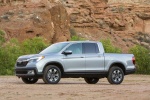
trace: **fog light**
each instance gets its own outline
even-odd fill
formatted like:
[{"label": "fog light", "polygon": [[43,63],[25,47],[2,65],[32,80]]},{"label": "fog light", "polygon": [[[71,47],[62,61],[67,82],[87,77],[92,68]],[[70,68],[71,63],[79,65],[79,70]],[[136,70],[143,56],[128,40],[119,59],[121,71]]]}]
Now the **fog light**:
[{"label": "fog light", "polygon": [[34,75],[34,70],[30,70],[29,69],[28,74],[30,74]]}]

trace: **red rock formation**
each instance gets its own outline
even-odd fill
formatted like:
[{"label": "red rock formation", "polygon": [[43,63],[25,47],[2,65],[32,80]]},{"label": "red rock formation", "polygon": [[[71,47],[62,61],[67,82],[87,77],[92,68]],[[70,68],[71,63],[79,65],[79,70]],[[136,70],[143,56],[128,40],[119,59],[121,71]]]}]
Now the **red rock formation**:
[{"label": "red rock formation", "polygon": [[[123,49],[123,52],[127,52],[129,48],[135,45],[136,44],[141,44],[141,42],[143,42],[147,45],[144,45],[145,47],[150,48],[150,27],[149,29],[150,21],[150,3],[145,2],[147,1],[142,0],[142,4],[139,0],[64,0],[63,3],[66,7],[66,8],[70,15],[70,19],[71,27],[72,27],[76,30],[77,34],[89,40],[97,40],[109,38],[115,45]],[[139,39],[142,35],[142,38],[145,34],[145,38]],[[143,33],[139,35],[138,33]]]},{"label": "red rock formation", "polygon": [[41,36],[45,38],[47,40],[45,41],[51,42],[66,41],[70,39],[69,26],[69,21],[68,15],[65,8],[59,3],[53,2],[55,1],[41,0],[16,0],[4,1],[4,4],[2,0],[0,2],[1,3],[0,10],[0,29],[4,30],[7,34],[8,38],[8,40],[11,38],[18,38],[20,41],[37,36]]},{"label": "red rock formation", "polygon": [[[97,40],[109,38],[115,45],[123,49],[123,52],[127,52],[129,48],[135,45],[135,44],[139,44],[145,46],[146,48],[150,48],[150,4],[149,0],[0,0],[0,28],[6,31],[8,39],[13,38],[13,37],[17,38],[21,41],[27,38],[31,38],[35,36],[43,36],[46,40],[51,42],[66,41],[70,39],[69,27],[76,31],[74,33],[89,40]],[[67,17],[69,13],[70,18]],[[64,4],[65,8],[61,5]],[[67,8],[67,13],[66,11]]]}]

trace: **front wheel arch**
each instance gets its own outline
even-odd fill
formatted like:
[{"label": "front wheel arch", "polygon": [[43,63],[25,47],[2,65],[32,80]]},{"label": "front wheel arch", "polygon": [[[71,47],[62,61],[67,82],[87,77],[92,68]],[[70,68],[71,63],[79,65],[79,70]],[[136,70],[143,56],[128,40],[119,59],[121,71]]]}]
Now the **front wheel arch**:
[{"label": "front wheel arch", "polygon": [[64,70],[63,65],[61,63],[57,62],[49,62],[46,64],[45,65],[42,72],[44,73],[44,69],[45,70],[47,66],[52,65],[56,66],[60,69],[61,73],[62,76],[64,72]]}]

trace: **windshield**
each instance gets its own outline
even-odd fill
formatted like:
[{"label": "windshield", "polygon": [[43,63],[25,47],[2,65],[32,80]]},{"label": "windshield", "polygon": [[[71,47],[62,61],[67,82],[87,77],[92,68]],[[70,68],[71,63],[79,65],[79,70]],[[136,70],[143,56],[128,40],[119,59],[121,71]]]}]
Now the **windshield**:
[{"label": "windshield", "polygon": [[40,54],[46,54],[53,53],[57,53],[61,51],[65,46],[69,44],[70,43],[55,43],[57,44],[53,44],[42,51],[41,50]]}]

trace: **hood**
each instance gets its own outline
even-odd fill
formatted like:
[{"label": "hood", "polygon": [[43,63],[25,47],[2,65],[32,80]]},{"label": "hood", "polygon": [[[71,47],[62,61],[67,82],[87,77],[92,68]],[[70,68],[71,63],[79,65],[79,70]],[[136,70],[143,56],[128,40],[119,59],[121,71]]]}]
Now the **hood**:
[{"label": "hood", "polygon": [[31,54],[29,55],[23,55],[18,58],[19,59],[28,59],[33,57],[42,56],[38,54]]},{"label": "hood", "polygon": [[56,53],[53,53],[49,54],[35,54],[23,55],[18,58],[18,60],[26,60],[34,57],[45,56],[52,56]]}]

